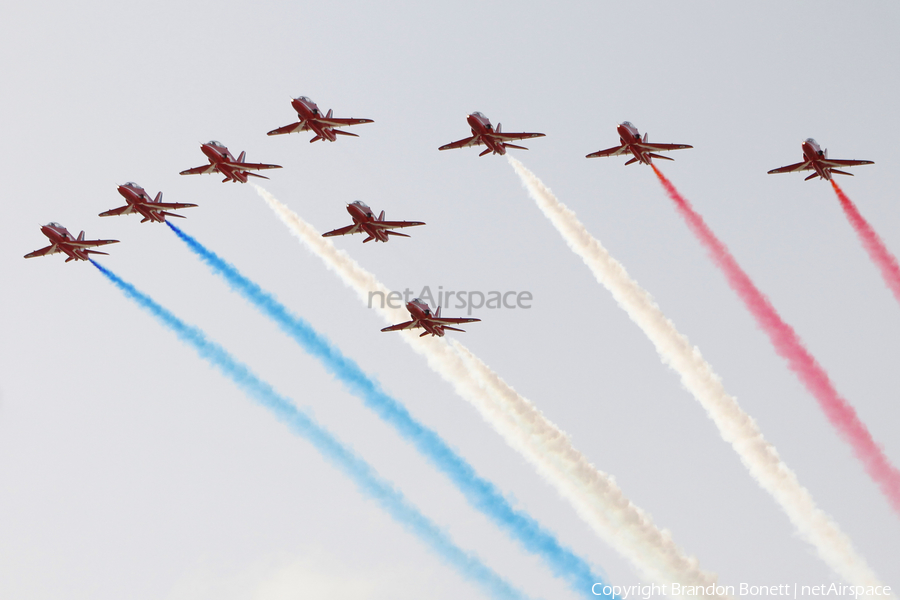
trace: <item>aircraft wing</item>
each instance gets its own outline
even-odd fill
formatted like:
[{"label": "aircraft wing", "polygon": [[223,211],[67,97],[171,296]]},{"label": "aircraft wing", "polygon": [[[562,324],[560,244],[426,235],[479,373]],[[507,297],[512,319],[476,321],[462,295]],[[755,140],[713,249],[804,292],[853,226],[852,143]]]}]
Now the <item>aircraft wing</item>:
[{"label": "aircraft wing", "polygon": [[191,207],[195,207],[199,205],[188,203],[158,203],[154,202],[152,203],[145,203],[144,206],[151,209],[155,209],[172,210]]},{"label": "aircraft wing", "polygon": [[370,226],[377,227],[382,229],[386,229],[403,228],[412,226],[425,225],[425,222],[417,222],[395,221],[375,221],[369,224]]},{"label": "aircraft wing", "polygon": [[465,138],[440,147],[439,150],[444,150],[461,148],[479,145],[482,143],[477,136],[470,136],[472,137]]},{"label": "aircraft wing", "polygon": [[353,225],[348,226],[336,229],[332,231],[322,234],[323,237],[327,237],[340,236],[357,233],[359,229],[358,225],[354,223]]},{"label": "aircraft wing", "polygon": [[860,160],[853,160],[831,159],[823,159],[822,163],[829,166],[856,166],[861,165],[874,164],[874,161]]},{"label": "aircraft wing", "polygon": [[75,247],[83,248],[87,248],[105,245],[113,243],[119,243],[119,240],[68,240],[65,244]]},{"label": "aircraft wing", "polygon": [[542,133],[509,133],[504,132],[500,133],[494,133],[490,135],[497,138],[503,141],[528,139],[540,137],[544,137],[546,135]]},{"label": "aircraft wing", "polygon": [[448,324],[455,324],[475,322],[481,321],[480,319],[474,318],[432,318],[431,321],[437,324],[443,325]]},{"label": "aircraft wing", "polygon": [[56,246],[50,245],[25,255],[24,258],[30,258],[53,254],[61,252]]},{"label": "aircraft wing", "polygon": [[283,134],[288,134],[296,132],[305,131],[309,130],[308,125],[303,121],[294,123],[278,128],[267,133],[268,136]]},{"label": "aircraft wing", "polygon": [[648,150],[655,151],[662,151],[694,148],[690,145],[678,144],[666,144],[650,143],[642,142],[637,145],[643,148]]},{"label": "aircraft wing", "polygon": [[322,124],[331,127],[337,127],[355,125],[375,122],[371,119],[353,118],[324,118],[316,120]]},{"label": "aircraft wing", "polygon": [[213,164],[209,164],[198,167],[193,168],[180,172],[180,175],[201,174],[208,174],[212,173],[217,172],[217,167]]},{"label": "aircraft wing", "polygon": [[127,205],[119,208],[109,210],[99,214],[100,217],[109,216],[117,216],[121,215],[130,214],[134,212],[134,211],[131,205]]},{"label": "aircraft wing", "polygon": [[242,170],[240,171],[260,170],[283,168],[279,165],[275,165],[259,163],[230,162],[229,162],[224,164],[233,169]]},{"label": "aircraft wing", "polygon": [[409,329],[413,329],[422,326],[413,321],[408,321],[403,323],[393,325],[382,329],[381,332],[396,331]]},{"label": "aircraft wing", "polygon": [[621,145],[607,149],[602,150],[586,155],[587,158],[600,157],[616,156],[621,154],[626,153],[627,147],[624,145]]},{"label": "aircraft wing", "polygon": [[768,171],[768,174],[784,173],[800,171],[807,170],[814,170],[811,162],[805,159],[805,161],[782,167]]}]

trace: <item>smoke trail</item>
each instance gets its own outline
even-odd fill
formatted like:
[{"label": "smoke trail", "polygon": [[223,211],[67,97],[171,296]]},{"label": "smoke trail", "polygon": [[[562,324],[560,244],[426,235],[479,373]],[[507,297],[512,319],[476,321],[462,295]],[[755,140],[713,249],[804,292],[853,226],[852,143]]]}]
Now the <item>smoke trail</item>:
[{"label": "smoke trail", "polygon": [[[555,574],[568,580],[573,589],[581,595],[593,597],[592,588],[595,583],[605,584],[603,579],[591,572],[590,566],[570,550],[561,546],[557,539],[526,513],[514,509],[493,484],[479,476],[470,464],[452,450],[437,433],[415,420],[403,405],[388,394],[352,360],[344,355],[307,322],[293,314],[270,294],[241,274],[236,268],[177,227],[167,221],[168,225],[179,238],[217,274],[224,278],[231,287],[276,323],[305,350],[321,361],[327,370],[343,383],[383,420],[392,426],[456,484],[470,503],[493,520],[531,552],[541,555],[548,563]],[[602,591],[602,585],[596,588]]]},{"label": "smoke trail", "polygon": [[680,375],[682,383],[703,406],[725,440],[730,443],[759,485],[773,496],[805,539],[815,547],[820,557],[836,572],[852,584],[877,585],[877,578],[833,520],[817,507],[808,491],[800,485],[795,475],[781,460],[775,448],[765,440],[753,419],[740,408],[735,398],[727,393],[718,377],[700,353],[661,311],[647,292],[628,276],[627,272],[585,228],[573,212],[560,202],[540,180],[515,159],[509,158],[510,163],[541,210],[561,234],[571,249],[582,258],[599,282],[610,291],[619,305],[650,339],[663,361]]},{"label": "smoke trail", "polygon": [[855,205],[833,179],[831,183],[845,213],[852,226],[856,231],[864,247],[872,260],[880,270],[886,284],[900,303],[900,266],[896,257],[892,255],[880,237],[866,220],[862,216]]},{"label": "smoke trail", "polygon": [[878,485],[896,512],[900,513],[900,472],[892,465],[880,446],[876,443],[850,403],[839,394],[824,369],[808,351],[793,328],[784,322],[769,300],[756,286],[738,264],[728,249],[715,235],[701,217],[663,174],[654,165],[654,170],[688,226],[706,248],[715,263],[724,273],[730,285],[740,297],[756,320],[759,327],[765,331],[778,354],[788,361],[789,366],[817,401],[831,423],[849,444],[869,475]]},{"label": "smoke trail", "polygon": [[[538,471],[597,533],[647,577],[660,584],[676,582],[692,586],[709,585],[717,581],[715,576],[700,569],[696,559],[686,556],[672,540],[669,532],[659,530],[648,515],[629,501],[608,475],[600,471],[573,447],[567,435],[546,418],[541,412],[456,341],[449,344],[443,339],[426,339],[404,330],[400,336],[426,359],[430,367],[453,386],[457,393],[475,406],[485,420],[516,450],[532,462]],[[254,187],[287,227],[317,256],[367,303],[370,291],[388,293],[385,287],[344,252],[336,249],[331,242],[260,186]],[[387,322],[404,320],[408,317],[404,311],[381,307],[378,311]]]},{"label": "smoke trail", "polygon": [[92,264],[129,298],[134,301],[194,349],[201,357],[216,367],[246,393],[273,413],[277,419],[308,440],[326,458],[351,478],[360,490],[380,504],[387,512],[469,580],[480,585],[496,598],[512,599],[527,598],[475,557],[456,546],[444,532],[421,513],[396,489],[388,482],[380,477],[363,459],[344,446],[330,433],[250,371],[248,367],[234,359],[224,348],[208,339],[202,331],[181,321],[172,313],[104,267],[92,260]]}]

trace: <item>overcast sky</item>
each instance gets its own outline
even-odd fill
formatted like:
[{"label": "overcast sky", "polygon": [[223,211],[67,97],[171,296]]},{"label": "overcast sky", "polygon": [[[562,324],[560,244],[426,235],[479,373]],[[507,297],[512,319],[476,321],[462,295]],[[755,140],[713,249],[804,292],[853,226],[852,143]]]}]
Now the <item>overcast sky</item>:
[{"label": "overcast sky", "polygon": [[[96,214],[123,204],[115,185],[133,180],[168,201],[197,203],[178,225],[240,268],[322,332],[500,488],[616,584],[636,584],[641,578],[443,381],[346,288],[291,236],[251,187],[178,172],[205,163],[199,144],[215,138],[252,161],[280,164],[265,189],[324,232],[350,223],[344,206],[356,198],[395,219],[427,222],[385,245],[345,236],[335,242],[392,289],[529,291],[532,308],[474,311],[481,320],[455,335],[572,437],[572,442],[724,584],[817,584],[837,580],[749,475],[692,396],[539,211],[504,158],[437,147],[469,135],[465,114],[479,109],[506,131],[546,132],[513,153],[570,207],[700,350],[823,509],[832,515],[884,582],[900,588],[900,521],[685,226],[648,167],[583,155],[617,144],[616,123],[629,119],[653,141],[692,144],[659,166],[701,213],[816,356],[893,461],[900,464],[900,309],[857,240],[828,183],[765,171],[801,160],[801,140],[814,136],[832,157],[874,160],[838,181],[895,254],[900,253],[898,85],[900,5],[889,2],[630,2],[287,3],[289,2],[14,2],[0,23],[2,199],[0,349],[0,596],[21,599],[390,599],[486,597],[357,490],[348,479],[105,281],[92,266],[52,256],[25,261],[21,256],[46,244],[38,226],[53,220],[89,237],[119,239],[102,263],[214,338],[367,459],[456,541],[534,598],[576,598],[571,589],[468,505],[452,485],[308,356],[194,258],[166,227],[129,216],[100,219]],[[309,144],[310,133],[267,138],[265,132],[296,120],[288,101],[301,94],[341,116],[375,119],[337,142]]]}]

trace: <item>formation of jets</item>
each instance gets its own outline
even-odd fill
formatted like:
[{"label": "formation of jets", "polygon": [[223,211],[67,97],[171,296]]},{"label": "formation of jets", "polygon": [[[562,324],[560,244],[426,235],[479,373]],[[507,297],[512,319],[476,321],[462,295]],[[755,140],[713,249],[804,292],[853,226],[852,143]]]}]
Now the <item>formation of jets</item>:
[{"label": "formation of jets", "polygon": [[[310,143],[323,140],[334,142],[338,136],[359,136],[338,128],[374,122],[363,118],[335,118],[331,109],[324,115],[309,97],[301,96],[290,101],[299,121],[267,132],[269,136],[309,131],[313,133]],[[247,183],[248,177],[269,178],[254,172],[282,168],[279,164],[247,163],[245,150],[235,159],[226,146],[216,140],[201,144],[201,149],[209,164],[181,171],[181,175],[218,173],[224,176],[222,182]],[[480,146],[486,147],[478,156],[489,154],[505,155],[508,148],[528,150],[509,142],[533,138],[544,137],[543,133],[504,133],[500,124],[495,127],[482,112],[473,112],[466,117],[472,136],[438,147],[443,150]],[[388,242],[391,236],[411,237],[393,230],[426,224],[418,221],[386,221],[384,210],[377,218],[371,208],[361,201],[355,201],[347,205],[353,224],[324,233],[323,238],[364,233],[363,244],[371,241]],[[162,191],[153,198],[137,183],[129,182],[117,187],[127,205],[100,213],[101,217],[134,214],[142,215],[141,222],[165,223],[166,217],[185,217],[170,211],[198,206],[190,203],[162,203]],[[617,126],[620,145],[588,154],[586,158],[631,155],[625,166],[636,162],[650,166],[653,159],[674,160],[657,153],[693,147],[685,144],[649,143],[647,133],[642,136],[632,123],[625,121]],[[83,230],[77,238],[59,223],[52,222],[40,228],[51,244],[24,256],[30,258],[59,253],[67,255],[66,261],[89,260],[91,254],[108,254],[90,248],[118,242],[118,240],[85,240]],[[833,174],[853,175],[840,169],[853,166],[874,164],[866,160],[831,159],[815,140],[810,138],[802,143],[803,161],[771,170],[769,174],[812,171],[806,180],[818,177],[830,181]],[[449,325],[480,321],[475,318],[442,318],[440,305],[433,314],[428,304],[417,298],[406,304],[412,320],[385,328],[381,331],[396,331],[421,328],[425,330],[421,335],[444,336],[445,330],[464,331]]]}]

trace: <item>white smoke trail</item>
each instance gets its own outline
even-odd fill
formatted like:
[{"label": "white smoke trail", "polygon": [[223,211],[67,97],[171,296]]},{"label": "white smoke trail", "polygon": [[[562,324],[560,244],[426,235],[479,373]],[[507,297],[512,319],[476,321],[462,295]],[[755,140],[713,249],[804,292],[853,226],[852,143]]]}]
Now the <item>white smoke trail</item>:
[{"label": "white smoke trail", "polygon": [[618,304],[643,331],[655,346],[663,361],[680,375],[682,383],[702,405],[718,428],[721,436],[732,446],[759,485],[773,496],[804,539],[814,546],[820,557],[837,573],[852,585],[880,585],[875,574],[855,550],[850,540],[830,517],[816,506],[810,494],[799,482],[796,476],[780,458],[774,446],[765,440],[754,420],[741,409],[735,398],[729,395],[718,377],[699,352],[662,312],[647,292],[628,276],[627,272],[587,230],[574,213],[557,199],[547,187],[518,161],[508,156],[510,163],[541,210],[561,234],[569,246],[586,264],[600,283],[611,292]]},{"label": "white smoke trail", "polygon": [[[595,468],[588,459],[574,448],[565,433],[548,420],[533,404],[521,396],[459,342],[448,343],[442,339],[421,338],[413,332],[403,331],[402,338],[427,359],[429,366],[453,386],[458,394],[475,406],[482,416],[510,445],[533,463],[539,472],[562,496],[573,504],[578,514],[604,539],[646,576],[661,584],[677,582],[690,586],[708,586],[716,582],[716,576],[700,570],[697,560],[688,556],[676,546],[668,532],[659,530],[648,515],[629,501],[609,476]],[[388,293],[386,287],[345,253],[261,187],[254,186],[270,207],[295,235],[368,304],[370,291]],[[407,313],[399,309],[379,308],[380,313],[388,323],[407,320]]]}]

